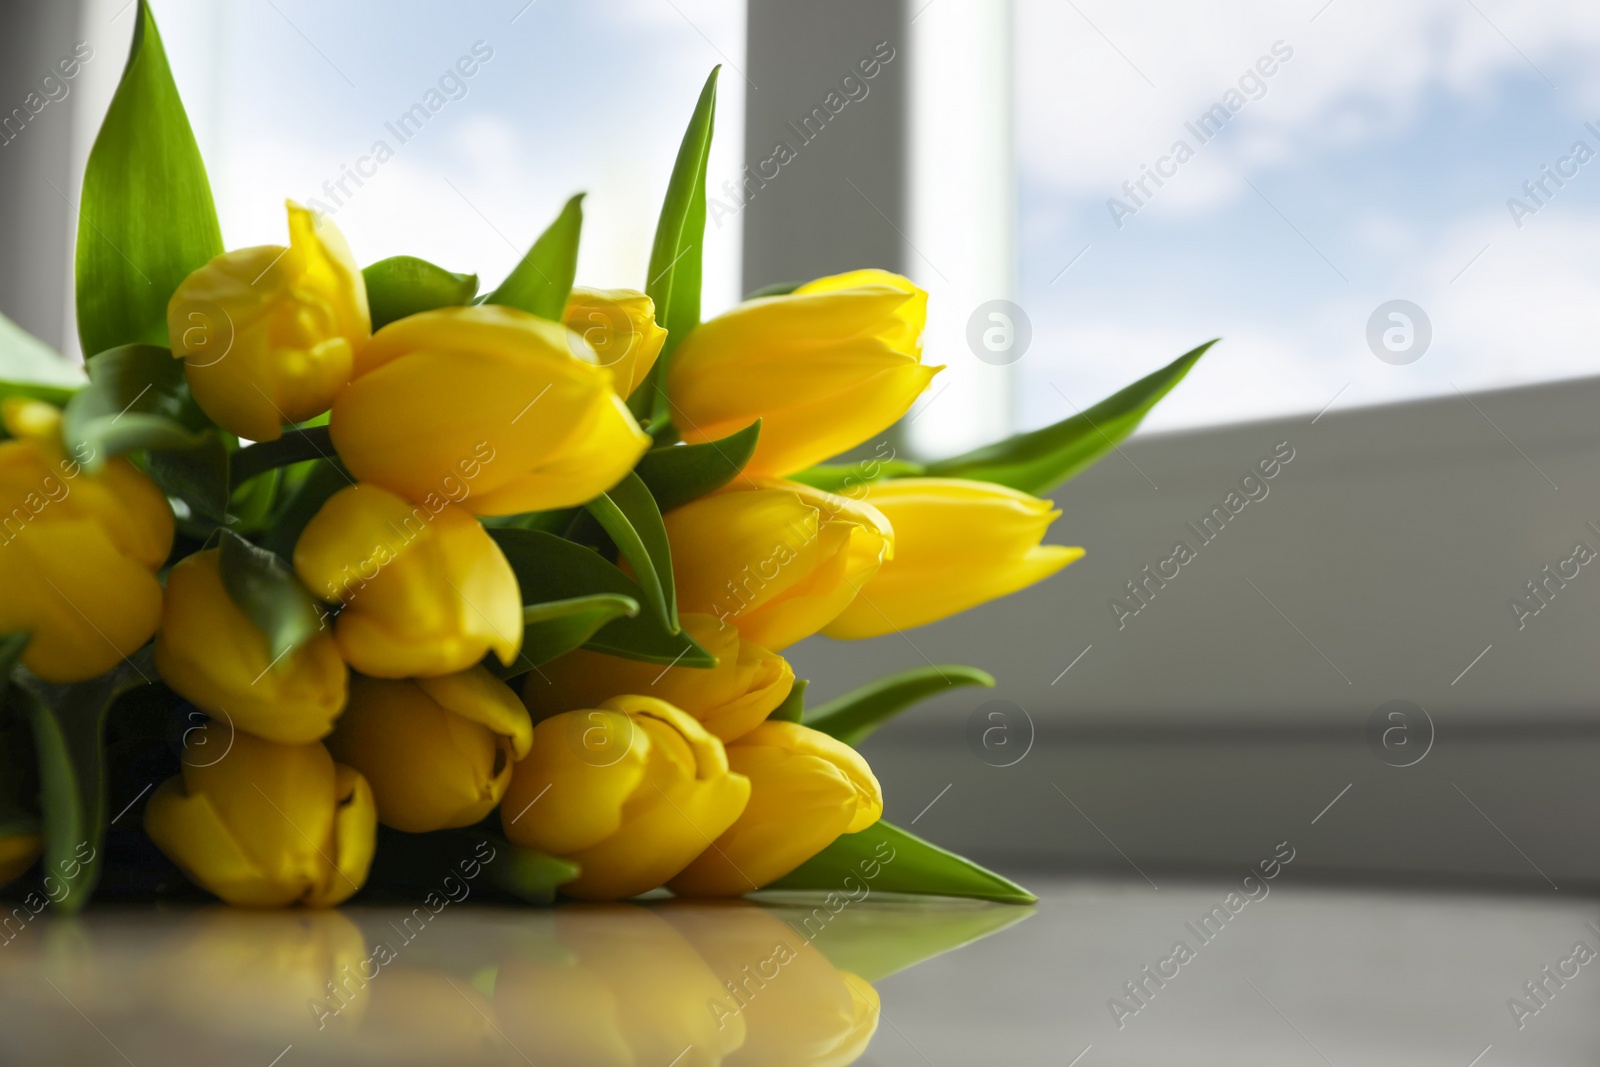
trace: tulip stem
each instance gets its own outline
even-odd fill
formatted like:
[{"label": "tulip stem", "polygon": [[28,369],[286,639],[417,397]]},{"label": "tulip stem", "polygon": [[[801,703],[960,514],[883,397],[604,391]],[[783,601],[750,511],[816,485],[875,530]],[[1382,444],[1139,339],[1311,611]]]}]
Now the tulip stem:
[{"label": "tulip stem", "polygon": [[318,458],[333,459],[335,454],[328,427],[324,425],[286,431],[275,441],[257,443],[239,450],[231,456],[230,475],[231,488],[236,488],[253,478],[272,469]]}]

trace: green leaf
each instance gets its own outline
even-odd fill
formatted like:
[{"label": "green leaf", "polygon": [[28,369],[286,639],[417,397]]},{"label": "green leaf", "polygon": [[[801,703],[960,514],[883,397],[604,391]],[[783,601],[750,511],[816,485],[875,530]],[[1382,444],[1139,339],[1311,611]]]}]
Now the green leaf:
[{"label": "green leaf", "polygon": [[470,304],[479,289],[477,275],[453,273],[417,257],[396,255],[362,269],[371,315],[372,331],[410,315],[443,307],[462,306]]},{"label": "green leaf", "polygon": [[[106,826],[106,771],[103,742],[104,726],[108,710],[120,695],[150,680],[133,662],[125,661],[112,671],[88,682],[54,686],[24,673],[19,689],[24,693],[38,757],[45,845],[43,859],[45,870],[67,886],[67,892],[55,906],[65,914],[75,913],[87,903],[100,874]],[[148,665],[148,653],[141,652],[139,657]]]},{"label": "green leaf", "polygon": [[809,683],[804,679],[795,679],[788,695],[782,703],[768,715],[768,719],[772,720],[799,723],[803,722],[805,693]]},{"label": "green leaf", "polygon": [[271,522],[261,541],[263,547],[285,558],[291,558],[300,534],[326,501],[338,491],[355,484],[354,480],[342,467],[336,459],[322,459],[314,462],[308,474]]},{"label": "green leaf", "polygon": [[925,473],[931,477],[953,477],[992,482],[1031,493],[1047,492],[1098,460],[1131,434],[1151,408],[1167,394],[1214,343],[1213,339],[1081,413],[1047,427],[1007,439],[964,454],[928,464]]},{"label": "green leaf", "polygon": [[[831,916],[812,941],[834,967],[873,984],[917,964],[975,942],[1028,919],[1035,913],[1030,909],[926,898],[914,901],[897,901],[893,908],[847,908]],[[814,907],[786,904],[767,905],[796,929],[810,933],[817,923]]]},{"label": "green leaf", "polygon": [[271,551],[257,546],[228,530],[220,530],[219,567],[223,584],[230,598],[268,639],[270,652],[273,661],[309,640],[321,627],[321,615],[315,602],[288,564]]},{"label": "green leaf", "polygon": [[67,360],[0,313],[0,398],[11,396],[25,396],[62,406],[89,381],[82,367]]},{"label": "green leaf", "polygon": [[706,172],[714,126],[717,76],[721,66],[713,68],[705,83],[681,143],[655,233],[645,290],[654,302],[656,321],[668,331],[661,351],[651,371],[629,399],[629,406],[637,418],[655,425],[668,421],[670,415],[662,383],[673,350],[700,322],[703,241],[706,216]]},{"label": "green leaf", "polygon": [[695,445],[674,445],[652,449],[644,455],[636,466],[635,472],[653,496],[660,511],[664,513],[707,494],[727,484],[743,470],[755,451],[762,424],[759,418],[747,428],[720,439]]},{"label": "green leaf", "polygon": [[639,602],[631,597],[615,594],[597,594],[590,596],[526,605],[523,614],[524,624],[523,641],[516,661],[508,668],[492,655],[485,657],[484,666],[503,679],[515,678],[541,665],[582,646],[605,624],[617,618],[634,618],[640,610]]},{"label": "green leaf", "polygon": [[853,885],[865,883],[875,892],[916,894],[979,899],[1012,904],[1033,904],[1037,897],[1012,881],[882,820],[859,833],[842,835],[820,853],[766,888],[782,890],[816,890],[841,892]]},{"label": "green leaf", "polygon": [[574,862],[510,843],[494,836],[491,840],[496,853],[485,865],[494,884],[502,890],[530,904],[548,905],[554,902],[558,887],[578,877],[581,868]]},{"label": "green leaf", "polygon": [[[607,593],[624,596],[643,604],[647,599],[637,583],[592,550],[543,531],[496,527],[488,532],[503,551],[515,572],[525,604],[537,604]],[[686,667],[711,668],[717,661],[686,633],[671,634],[654,613],[643,613],[634,618],[619,617],[605,624],[583,646],[592,650],[632,659]]]},{"label": "green leaf", "polygon": [[181,362],[173,358],[168,349],[148,344],[129,344],[103,352],[89,364],[90,385],[73,396],[64,410],[62,433],[67,446],[91,472],[112,457],[137,450],[198,447],[206,443],[204,431],[192,425],[195,420]]},{"label": "green leaf", "polygon": [[486,298],[486,303],[513,307],[552,321],[561,322],[575,276],[582,222],[582,201],[585,194],[577,194],[568,201],[556,219],[538,239],[501,285]]},{"label": "green leaf", "polygon": [[811,709],[804,724],[855,747],[889,718],[913,704],[939,693],[963,686],[994,687],[995,679],[985,671],[958,665],[930,666],[902,671],[886,677]]},{"label": "green leaf", "polygon": [[789,295],[805,282],[779,282],[758,288],[745,296],[744,300],[751,300],[765,297]]},{"label": "green leaf", "polygon": [[76,306],[82,350],[92,357],[115,346],[133,343],[168,344],[167,304],[180,282],[224,250],[205,168],[170,70],[147,0],[139,0],[128,62],[91,151],[84,176],[76,255]]},{"label": "green leaf", "polygon": [[918,477],[923,475],[927,469],[921,464],[907,461],[867,459],[850,465],[817,465],[789,476],[791,480],[833,493],[839,493],[886,478]]},{"label": "green leaf", "polygon": [[144,466],[148,474],[167,495],[183,500],[195,514],[216,523],[227,523],[230,499],[229,484],[229,455],[228,446],[220,431],[210,430],[202,433],[200,442],[197,446],[152,450],[147,454]]},{"label": "green leaf", "polygon": [[648,604],[668,632],[676,634],[679,630],[670,547],[660,510],[650,492],[638,476],[630,472],[621,482],[584,506],[607,533],[628,562]]}]

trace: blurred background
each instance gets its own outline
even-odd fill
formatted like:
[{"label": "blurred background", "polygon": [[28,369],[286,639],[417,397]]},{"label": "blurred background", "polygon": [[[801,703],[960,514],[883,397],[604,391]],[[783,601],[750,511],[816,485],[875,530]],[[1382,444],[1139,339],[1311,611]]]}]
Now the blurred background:
[{"label": "blurred background", "polygon": [[[496,283],[574,191],[588,191],[580,284],[641,287],[660,198],[682,128],[707,69],[724,66],[709,182],[705,306],[709,316],[758,287],[871,264],[907,273],[932,293],[926,358],[947,368],[894,433],[902,456],[935,457],[1069,416],[1208,339],[1223,339],[1127,444],[1053,495],[1064,513],[1051,536],[1089,555],[1047,584],[940,624],[863,643],[806,642],[791,657],[820,700],[899,667],[964,662],[996,673],[996,691],[957,691],[892,724],[867,745],[897,823],[993,864],[1143,878],[1235,871],[1294,837],[1303,877],[1561,892],[1600,886],[1600,723],[1595,703],[1600,566],[1600,489],[1594,235],[1600,226],[1600,8],[1578,3],[1450,0],[1112,4],[1109,0],[606,0],[498,0],[476,3],[152,0],[210,175],[229,247],[282,241],[285,197],[330,210],[363,264],[406,252]],[[127,52],[133,9],[128,0],[8,4],[0,60],[0,311],[74,355],[70,276],[78,177]],[[1193,529],[1272,456],[1279,472],[1209,540]],[[1181,540],[1198,549],[1176,579],[1148,577]],[[975,740],[1001,722],[1009,749]],[[76,77],[42,81],[69,55]]]}]

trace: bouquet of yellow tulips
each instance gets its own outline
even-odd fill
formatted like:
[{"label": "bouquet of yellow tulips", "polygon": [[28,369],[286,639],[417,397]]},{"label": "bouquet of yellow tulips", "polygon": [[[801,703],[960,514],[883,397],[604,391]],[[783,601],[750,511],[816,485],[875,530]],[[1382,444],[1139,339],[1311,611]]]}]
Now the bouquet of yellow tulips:
[{"label": "bouquet of yellow tulips", "polygon": [[[1058,511],[1037,496],[1109,451],[1201,356],[1203,346],[1071,420],[926,466],[894,458],[884,436],[940,370],[920,361],[927,294],[899,275],[867,269],[771,289],[701,323],[699,284],[716,71],[701,92],[666,190],[644,291],[574,287],[583,202],[575,196],[496,289],[410,256],[360,266],[327,216],[289,203],[286,245],[224,250],[206,175],[148,7],[140,0],[131,57],[87,164],[75,263],[82,369],[0,320],[0,880],[40,907],[81,908],[95,888],[127,900],[204,891],[244,906],[338,905],[367,885],[414,886],[474,855],[501,894],[528,901],[625,898],[662,887],[692,898],[734,896],[770,886],[831,891],[869,882],[878,890],[1031,900],[1020,886],[883,822],[881,786],[855,746],[889,715],[951,684],[993,684],[983,671],[953,666],[905,673],[811,709],[782,651],[813,634],[854,640],[921,626],[1049,577],[1083,552],[1040,542]],[[872,459],[828,465],[865,442]]]}]

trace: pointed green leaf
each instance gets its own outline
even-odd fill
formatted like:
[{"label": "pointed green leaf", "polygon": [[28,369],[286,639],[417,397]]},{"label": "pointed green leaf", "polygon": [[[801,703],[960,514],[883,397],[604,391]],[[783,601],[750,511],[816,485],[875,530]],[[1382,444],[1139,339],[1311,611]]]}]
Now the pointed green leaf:
[{"label": "pointed green leaf", "polygon": [[[1035,913],[1029,909],[982,903],[926,898],[914,901],[900,901],[892,908],[847,908],[831,917],[812,942],[835,968],[874,983],[923,962],[975,942],[1030,918]],[[801,905],[780,905],[774,910],[797,929],[810,931],[804,920],[812,917],[812,910]],[[799,912],[792,919],[786,912]]]},{"label": "pointed green leaf", "polygon": [[[488,532],[503,551],[517,577],[524,603],[536,604],[606,593],[615,594],[645,603],[646,597],[636,582],[592,550],[544,531],[495,527]],[[686,633],[671,634],[653,612],[630,618],[619,617],[603,625],[583,647],[631,659],[686,667],[711,668],[716,660]]]},{"label": "pointed green leaf", "polygon": [[1151,408],[1166,395],[1213,344],[1214,340],[1201,345],[1165,367],[1136,382],[1087,410],[1055,424],[925,466],[927,476],[964,478],[992,482],[1031,493],[1042,493],[1064,482],[1105,455],[1131,434]]},{"label": "pointed green leaf", "polygon": [[636,474],[631,472],[617,485],[584,506],[607,533],[628,562],[648,604],[669,633],[677,633],[679,629],[670,548],[661,514],[651,493]]},{"label": "pointed green leaf", "polygon": [[927,471],[920,463],[897,460],[867,460],[848,465],[820,464],[788,476],[791,480],[833,493],[841,493],[886,478],[920,477]]},{"label": "pointed green leaf", "polygon": [[671,418],[661,383],[673,350],[700,322],[703,241],[706,216],[706,171],[714,126],[717,76],[721,66],[713,68],[703,88],[678,151],[655,234],[645,291],[654,302],[656,321],[669,331],[655,365],[628,401],[636,417],[655,426]]},{"label": "pointed green leaf", "polygon": [[568,201],[556,219],[538,239],[501,285],[486,297],[486,303],[513,307],[552,321],[560,322],[574,281],[581,231],[583,194],[578,194]]},{"label": "pointed green leaf", "polygon": [[444,307],[468,305],[479,290],[477,275],[453,273],[417,257],[395,256],[370,265],[362,270],[371,314],[373,332],[392,322],[413,314]]},{"label": "pointed green leaf", "polygon": [[45,844],[43,862],[46,871],[69,887],[55,906],[65,914],[75,913],[87,903],[100,874],[106,827],[106,769],[103,744],[104,724],[111,705],[123,693],[148,682],[154,671],[146,651],[137,655],[147,665],[143,670],[128,660],[99,678],[70,685],[52,685],[25,673],[18,688],[24,695],[37,751]]},{"label": "pointed green leaf", "polygon": [[490,838],[496,852],[485,865],[495,886],[529,904],[548,905],[554,902],[558,888],[578,877],[581,868],[574,862],[510,843],[498,837]]},{"label": "pointed green leaf", "polygon": [[316,635],[321,627],[321,612],[290,566],[272,552],[255,545],[227,529],[220,530],[219,567],[224,587],[234,603],[268,639],[273,662]]},{"label": "pointed green leaf", "polygon": [[90,356],[129,343],[168,344],[167,304],[186,276],[224,250],[206,171],[180,98],[147,0],[138,0],[129,60],[91,151],[84,176],[76,255],[76,306],[82,350]]},{"label": "pointed green leaf", "polygon": [[934,845],[883,820],[858,833],[842,835],[820,853],[766,888],[781,890],[815,890],[839,892],[864,882],[875,892],[961,897],[1013,904],[1034,904],[1038,898],[1022,887],[962,857]]},{"label": "pointed green leaf", "polygon": [[0,313],[0,399],[9,396],[25,396],[46,401],[61,406],[89,380],[81,366],[66,359]]},{"label": "pointed green leaf", "polygon": [[958,665],[943,665],[912,669],[891,675],[811,709],[806,718],[805,725],[830,735],[852,746],[856,747],[886,720],[912,704],[958,687],[973,686],[994,687],[995,679],[985,671]]},{"label": "pointed green leaf", "polygon": [[748,427],[721,439],[694,445],[673,445],[651,449],[637,464],[635,472],[649,490],[661,512],[665,513],[722,487],[734,479],[747,464],[755,451],[762,424],[759,419]]},{"label": "pointed green leaf", "polygon": [[600,628],[614,619],[636,617],[640,609],[638,600],[618,594],[598,594],[562,600],[526,605],[523,614],[524,624],[523,641],[517,658],[510,667],[503,666],[493,654],[484,659],[484,666],[503,679],[515,678],[584,645]]},{"label": "pointed green leaf", "polygon": [[768,720],[802,723],[804,715],[805,693],[809,683],[804,679],[795,679],[788,695],[782,703],[769,714]]}]

